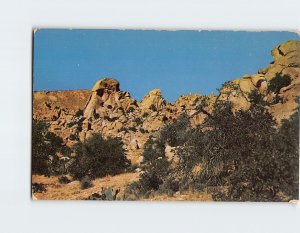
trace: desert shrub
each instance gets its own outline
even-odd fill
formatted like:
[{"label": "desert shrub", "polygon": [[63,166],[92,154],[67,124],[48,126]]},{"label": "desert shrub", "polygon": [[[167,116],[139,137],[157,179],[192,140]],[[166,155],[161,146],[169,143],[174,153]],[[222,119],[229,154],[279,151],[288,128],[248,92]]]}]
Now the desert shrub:
[{"label": "desert shrub", "polygon": [[[82,127],[82,124],[85,119],[86,118],[82,117],[80,119],[76,121],[72,121],[67,124],[67,127],[70,128],[75,125],[77,125],[77,129],[78,127]],[[79,131],[81,131],[80,129]]]},{"label": "desert shrub", "polygon": [[60,184],[67,184],[71,182],[67,176],[62,175],[62,176],[59,177],[58,180]]},{"label": "desert shrub", "polygon": [[84,113],[83,110],[79,109],[75,114],[75,117],[79,117],[78,118],[82,116],[83,116]]},{"label": "desert shrub", "polygon": [[160,158],[164,158],[165,156],[165,151],[164,153],[165,147],[163,141],[153,138],[149,138],[144,145],[143,158],[144,158],[143,163],[144,165],[148,165],[157,160]]},{"label": "desert shrub", "polygon": [[127,187],[125,191],[125,195],[128,196],[134,196],[135,199],[140,199],[138,198],[143,197],[148,198],[151,193],[159,190],[160,186],[163,185],[168,172],[169,172],[169,164],[167,160],[165,159],[160,159],[150,164],[152,165],[145,169],[145,172],[141,174],[139,181],[135,182]]},{"label": "desert shrub", "polygon": [[149,109],[154,112],[157,112],[158,111],[157,107],[153,104],[152,104]]},{"label": "desert shrub", "polygon": [[[151,138],[144,144],[144,161],[142,165],[143,171],[140,180],[127,188],[126,195],[131,198],[149,197],[153,192],[164,193],[171,195],[178,191],[184,191],[191,188],[199,191],[205,188],[211,190],[214,200],[247,201],[275,201],[297,199],[299,194],[299,130],[299,118],[298,111],[288,120],[284,120],[279,128],[272,116],[267,110],[267,104],[263,99],[263,95],[253,91],[249,96],[251,107],[247,110],[232,111],[232,106],[230,102],[217,101],[211,113],[205,112],[203,108],[198,109],[203,113],[208,115],[202,124],[193,129],[189,124],[187,116],[162,130],[160,135],[156,138]],[[176,147],[176,152],[180,158],[176,167],[171,166],[164,153],[166,143]],[[198,165],[202,166],[200,172],[194,173],[193,169]]]},{"label": "desert shrub", "polygon": [[70,128],[78,123],[76,121],[72,121],[68,123],[67,122],[67,127]]},{"label": "desert shrub", "polygon": [[119,131],[122,132],[123,131],[127,133],[129,132],[128,128],[122,126]]},{"label": "desert shrub", "polygon": [[118,117],[114,117],[110,118],[110,117],[106,115],[105,117],[104,115],[104,120],[106,120],[110,122],[114,122],[114,121],[118,120]]},{"label": "desert shrub", "polygon": [[84,176],[80,181],[80,188],[83,189],[87,189],[93,186],[91,178],[88,176]]},{"label": "desert shrub", "polygon": [[118,138],[109,138],[105,139],[99,134],[95,134],[84,142],[80,142],[75,145],[73,149],[76,154],[75,162],[71,166],[70,170],[73,175],[75,179],[79,179],[88,174],[91,178],[102,177],[108,175],[115,175],[120,173],[124,171],[129,167],[130,163],[125,154],[122,141]]},{"label": "desert shrub", "polygon": [[38,183],[32,183],[32,193],[39,193],[46,192],[47,190],[44,184]]},{"label": "desert shrub", "polygon": [[144,112],[142,116],[144,118],[148,117],[149,115],[149,113],[148,112]]},{"label": "desert shrub", "polygon": [[63,143],[62,138],[53,133],[48,131],[49,124],[43,121],[32,120],[32,173],[35,174],[49,175],[51,172],[51,158],[55,158],[57,152],[67,152],[67,147]]},{"label": "desert shrub", "polygon": [[100,116],[96,111],[94,108],[93,115],[94,119],[98,119]]},{"label": "desert shrub", "polygon": [[144,129],[145,128],[141,128],[139,129],[141,133],[149,133],[149,131]]},{"label": "desert shrub", "polygon": [[223,83],[221,87],[222,88],[217,88],[217,91],[220,92],[225,91],[222,89],[228,89],[228,91],[233,90],[238,91],[236,92],[241,92],[239,85],[235,83],[232,81],[227,81]]},{"label": "desert shrub", "polygon": [[[279,191],[283,193],[291,198],[298,194],[297,171],[298,147],[291,143],[291,139],[298,140],[298,135],[289,130],[282,133],[275,128],[275,122],[272,117],[261,104],[252,104],[249,110],[232,113],[230,104],[220,103],[215,108],[211,116],[203,124],[211,129],[202,135],[201,141],[202,146],[200,152],[203,159],[204,170],[197,179],[198,187],[217,186],[226,186],[228,191],[214,193],[215,200],[250,201],[273,201],[280,200],[278,196]],[[283,127],[288,128],[292,123],[285,122]],[[293,128],[299,128],[294,124]],[[255,101],[261,103],[262,101]]]},{"label": "desert shrub", "polygon": [[280,166],[280,177],[278,177],[279,181],[282,185],[281,190],[283,190],[286,194],[296,200],[299,196],[299,109],[287,120],[283,120],[280,128],[278,132],[278,137],[276,141],[277,149],[280,153],[278,156],[278,166]]},{"label": "desert shrub", "polygon": [[[82,130],[82,124],[78,124],[76,128],[78,132],[81,132]],[[79,140],[79,139],[78,138],[78,140]]]},{"label": "desert shrub", "polygon": [[178,180],[174,179],[167,179],[159,186],[158,193],[163,194],[167,194],[168,196],[172,196],[177,192],[178,192],[180,188],[180,184]]},{"label": "desert shrub", "polygon": [[166,178],[170,171],[170,164],[166,157],[164,153],[165,146],[161,140],[157,139],[150,138],[144,145],[144,150],[143,155],[144,159],[142,165],[144,171],[141,176],[138,182],[136,182],[126,189],[126,195],[131,196],[133,195],[136,198],[141,197],[145,197],[145,198],[149,197],[150,193],[159,189],[159,187],[165,182]]},{"label": "desert shrub", "polygon": [[78,141],[79,140],[78,136],[77,136],[73,134],[72,133],[69,137],[70,140],[74,141]]},{"label": "desert shrub", "polygon": [[134,112],[135,108],[133,107],[129,107],[126,111],[126,113],[129,113]]},{"label": "desert shrub", "polygon": [[172,146],[176,146],[182,144],[186,142],[191,130],[190,125],[189,119],[187,115],[183,114],[183,115],[179,117],[175,123],[167,125],[165,127],[157,138],[151,137],[148,139],[144,146],[143,157],[144,159],[142,164],[143,172],[138,182],[135,183],[126,189],[126,195],[130,196],[134,196],[134,198],[145,197],[143,198],[148,198],[150,194],[156,192],[161,193],[165,193],[169,195],[172,195],[179,190],[180,183],[178,179],[177,180],[176,170],[170,166],[170,162],[165,154],[165,145],[168,144]]},{"label": "desert shrub", "polygon": [[139,117],[135,118],[133,120],[134,124],[135,122],[138,126],[139,125],[143,124],[143,120]]},{"label": "desert shrub", "polygon": [[280,73],[276,73],[275,77],[269,81],[268,86],[268,91],[269,93],[273,92],[277,94],[279,93],[280,89],[287,86],[291,84],[291,78],[287,75],[281,75]]},{"label": "desert shrub", "polygon": [[163,141],[167,143],[171,146],[176,146],[181,145],[187,140],[188,134],[189,129],[190,131],[191,126],[189,118],[186,114],[181,114],[175,122],[171,124],[167,124],[160,132],[160,136],[162,140]]},{"label": "desert shrub", "polygon": [[128,127],[127,129],[131,131],[136,132],[137,131],[136,127]]}]

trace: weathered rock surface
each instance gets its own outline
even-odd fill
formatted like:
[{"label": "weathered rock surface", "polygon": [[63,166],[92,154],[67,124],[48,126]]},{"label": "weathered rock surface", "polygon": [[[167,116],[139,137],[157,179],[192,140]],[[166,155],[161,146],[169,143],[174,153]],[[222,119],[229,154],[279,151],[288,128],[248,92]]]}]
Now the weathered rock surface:
[{"label": "weathered rock surface", "polygon": [[140,104],[140,107],[144,110],[146,111],[149,110],[159,111],[165,108],[167,104],[166,103],[161,94],[161,90],[159,89],[155,89],[151,91],[146,95],[145,95]]}]

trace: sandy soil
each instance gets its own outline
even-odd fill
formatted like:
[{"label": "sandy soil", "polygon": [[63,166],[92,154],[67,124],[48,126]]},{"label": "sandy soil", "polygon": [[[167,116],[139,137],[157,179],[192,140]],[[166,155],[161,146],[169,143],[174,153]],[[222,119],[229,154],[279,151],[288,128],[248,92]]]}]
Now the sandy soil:
[{"label": "sandy soil", "polygon": [[70,183],[66,184],[60,184],[58,181],[58,177],[52,176],[53,177],[48,177],[37,175],[32,175],[32,183],[43,183],[46,187],[47,191],[42,193],[34,193],[34,197],[38,200],[84,200],[92,194],[100,191],[101,187],[106,188],[120,188],[120,192],[117,197],[122,197],[124,193],[125,187],[131,183],[139,179],[139,173],[126,173],[114,176],[108,176],[103,178],[95,179],[93,182],[93,187],[84,190],[80,189],[80,181],[74,181]]}]

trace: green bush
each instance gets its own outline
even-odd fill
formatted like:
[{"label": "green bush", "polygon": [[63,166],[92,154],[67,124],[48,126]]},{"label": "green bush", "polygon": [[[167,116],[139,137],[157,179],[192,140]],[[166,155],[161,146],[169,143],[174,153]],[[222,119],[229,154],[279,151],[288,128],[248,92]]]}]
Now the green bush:
[{"label": "green bush", "polygon": [[[232,112],[232,104],[229,102],[217,101],[211,113],[207,113],[207,117],[202,124],[194,128],[187,124],[187,116],[172,125],[169,125],[161,131],[161,135],[156,139],[151,137],[144,146],[144,161],[142,165],[143,171],[140,180],[127,188],[127,194],[133,194],[134,198],[147,197],[154,192],[163,192],[171,195],[178,191],[184,191],[190,188],[200,191],[204,189],[211,190],[214,200],[247,201],[277,201],[297,199],[299,194],[299,118],[298,111],[288,120],[284,120],[279,128],[272,116],[267,110],[266,103],[258,92],[249,95],[251,105],[249,110]],[[172,168],[164,153],[166,143],[177,147],[176,152],[179,157],[179,164]],[[198,165],[202,165],[200,173],[194,173],[193,168]]]},{"label": "green bush", "polygon": [[149,109],[153,111],[153,112],[157,112],[158,111],[157,107],[153,104],[152,104]]},{"label": "green bush", "polygon": [[143,116],[141,117],[145,118],[149,116],[149,113],[148,112],[144,112]]},{"label": "green bush", "polygon": [[144,150],[143,155],[144,159],[142,165],[144,171],[141,175],[139,181],[133,184],[126,189],[126,195],[132,196],[133,194],[137,198],[141,196],[147,198],[151,192],[159,190],[160,186],[164,184],[166,178],[170,171],[170,164],[165,155],[164,151],[165,147],[162,141],[155,139],[151,138],[144,144]]},{"label": "green bush", "polygon": [[136,132],[138,130],[134,127],[128,127],[127,129],[131,131]]},{"label": "green bush", "polygon": [[67,127],[70,128],[78,123],[74,121],[70,121],[72,122],[67,123]]},{"label": "green bush", "polygon": [[277,94],[279,93],[281,88],[285,87],[291,84],[291,78],[287,75],[281,75],[280,73],[276,73],[275,77],[269,81],[268,86],[268,91],[269,93],[273,92]]},{"label": "green bush", "polygon": [[102,177],[109,175],[115,175],[120,173],[124,171],[129,167],[130,163],[125,154],[122,141],[118,138],[109,138],[105,139],[99,134],[95,134],[84,142],[80,142],[75,145],[73,149],[76,153],[75,162],[71,165],[70,171],[73,175],[75,179],[79,179],[88,174],[91,178]]},{"label": "green bush", "polygon": [[134,118],[133,122],[134,122],[138,125],[139,125],[143,124],[143,120],[139,117],[135,118]]},{"label": "green bush", "polygon": [[188,131],[190,130],[191,126],[189,118],[186,114],[181,114],[178,118],[173,124],[168,124],[161,130],[160,134],[161,140],[167,143],[171,146],[175,146],[182,145],[186,140],[188,136]]},{"label": "green bush", "polygon": [[87,189],[93,186],[91,179],[89,176],[84,176],[80,181],[80,188],[83,189]]},{"label": "green bush", "polygon": [[165,147],[163,141],[159,140],[160,139],[149,138],[144,145],[143,158],[144,158],[143,163],[145,165],[151,164],[154,161],[159,159],[157,158],[164,158],[165,156]]},{"label": "green bush", "polygon": [[[200,146],[195,146],[195,156],[201,157],[204,169],[200,176],[194,180],[194,184],[200,187],[214,186],[227,187],[227,192],[218,191],[213,194],[214,200],[249,201],[275,201],[280,200],[278,194],[281,192],[290,199],[295,198],[298,194],[298,163],[297,159],[299,159],[297,141],[298,143],[298,134],[295,132],[300,128],[296,124],[297,121],[292,118],[293,124],[287,120],[278,131],[275,127],[276,123],[272,117],[261,104],[263,100],[250,100],[258,104],[252,104],[249,110],[232,113],[230,104],[220,103],[216,106],[211,116],[202,125],[210,129],[204,132],[198,132],[199,137]],[[283,134],[282,127],[286,128]],[[297,130],[292,131],[292,128]]]},{"label": "green bush", "polygon": [[58,180],[60,184],[67,184],[71,182],[67,176],[61,175],[63,176],[60,176]]},{"label": "green bush", "polygon": [[47,175],[51,174],[52,169],[52,165],[51,158],[55,159],[57,152],[65,153],[68,149],[63,143],[62,138],[53,133],[48,131],[49,124],[43,121],[33,120],[32,123],[32,173],[35,174]]},{"label": "green bush", "polygon": [[100,116],[96,111],[94,108],[93,115],[94,119],[98,119]]},{"label": "green bush", "polygon": [[79,140],[78,136],[77,136],[73,134],[72,133],[69,137],[70,140],[74,141],[78,141]]},{"label": "green bush", "polygon": [[104,120],[106,120],[110,122],[114,122],[114,121],[118,120],[118,117],[114,117],[110,118],[110,117],[106,115],[105,117],[104,115]]},{"label": "green bush", "polygon": [[84,113],[83,110],[79,109],[75,114],[75,117],[79,117],[78,118],[82,116],[83,116]]},{"label": "green bush", "polygon": [[44,184],[38,183],[32,183],[32,193],[42,193],[47,191],[46,186]]},{"label": "green bush", "polygon": [[140,130],[139,128],[140,132],[144,134],[145,133],[149,133],[149,131],[144,129],[145,128],[140,128]]},{"label": "green bush", "polygon": [[128,128],[124,127],[121,127],[119,131],[120,132],[124,131],[124,132],[128,133],[129,132]]}]

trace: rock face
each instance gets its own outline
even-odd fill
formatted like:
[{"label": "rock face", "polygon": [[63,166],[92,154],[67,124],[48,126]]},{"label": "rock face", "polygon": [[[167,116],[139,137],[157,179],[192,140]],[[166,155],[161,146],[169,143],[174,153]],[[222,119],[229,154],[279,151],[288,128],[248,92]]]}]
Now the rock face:
[{"label": "rock face", "polygon": [[[247,75],[229,82],[221,88],[218,99],[223,100],[228,100],[232,102],[234,106],[234,110],[242,109],[247,110],[250,106],[248,94],[252,92],[250,91],[256,90],[264,96],[266,101],[270,103],[270,111],[279,123],[282,119],[288,119],[297,106],[295,98],[299,96],[300,90],[300,81],[299,77],[300,73],[300,42],[296,40],[291,40],[280,45],[273,49],[271,53],[275,61],[268,66],[259,70],[257,74]],[[282,77],[286,75],[291,78],[291,83],[287,86],[281,88],[278,97],[282,100],[278,102],[273,101],[277,94],[268,91],[268,87],[277,74]]]},{"label": "rock face", "polygon": [[140,106],[143,110],[147,111],[148,110],[155,110],[159,111],[165,108],[166,106],[166,102],[163,98],[161,94],[161,90],[159,89],[155,89],[151,91],[146,95],[145,95],[140,104]]},{"label": "rock face", "polygon": [[[218,96],[213,95],[207,96],[196,94],[181,95],[174,104],[167,102],[159,89],[151,90],[139,103],[131,97],[130,92],[121,91],[119,81],[109,78],[101,79],[95,83],[91,91],[86,90],[66,91],[34,92],[33,97],[33,118],[39,120],[47,120],[50,124],[50,130],[63,138],[66,144],[71,146],[79,140],[84,141],[95,133],[99,133],[106,137],[110,136],[122,138],[127,155],[133,164],[141,162],[144,144],[151,135],[156,136],[161,128],[167,123],[171,123],[182,113],[189,114],[192,126],[200,125],[207,116],[196,110],[199,105],[208,112],[212,112],[215,101],[229,101],[233,103],[233,112],[241,109],[246,110],[250,107],[249,94],[254,90],[259,91],[270,104],[269,110],[278,121],[288,118],[294,111],[297,106],[295,99],[300,93],[300,41],[292,40],[278,46],[271,52],[275,60],[267,67],[259,70],[257,74],[244,75],[243,77],[227,82],[223,85]],[[275,94],[268,91],[268,86],[277,74],[288,75],[291,80],[290,84],[281,88],[278,95],[282,101],[274,103]],[[166,151],[170,158],[175,156],[171,148],[166,147],[170,150]]]}]

